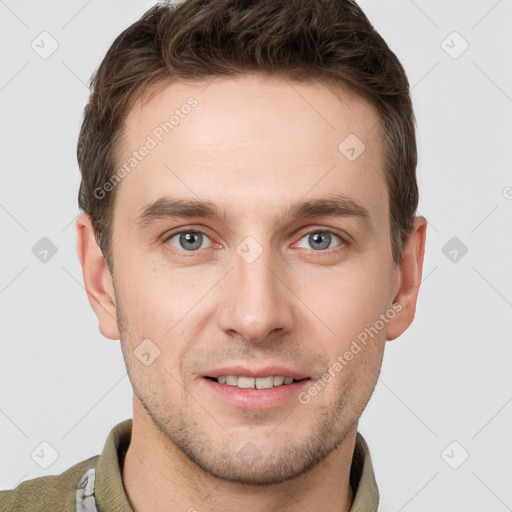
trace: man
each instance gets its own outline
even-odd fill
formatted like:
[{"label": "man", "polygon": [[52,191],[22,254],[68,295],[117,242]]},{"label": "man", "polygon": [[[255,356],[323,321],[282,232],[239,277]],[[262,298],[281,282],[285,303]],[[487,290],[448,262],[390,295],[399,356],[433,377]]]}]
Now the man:
[{"label": "man", "polygon": [[405,70],[353,0],[264,0],[252,2],[229,0],[187,0],[178,6],[157,5],[116,39],[96,73],[77,148],[82,178],[78,202],[84,211],[76,221],[77,247],[89,300],[103,336],[120,341],[133,390],[133,417],[112,428],[102,454],[77,464],[61,475],[36,478],[0,494],[1,510],[168,511],[376,511],[379,496],[367,445],[356,427],[379,376],[385,342],[401,335],[413,321],[422,271],[426,220],[415,215],[418,200],[414,119]]}]

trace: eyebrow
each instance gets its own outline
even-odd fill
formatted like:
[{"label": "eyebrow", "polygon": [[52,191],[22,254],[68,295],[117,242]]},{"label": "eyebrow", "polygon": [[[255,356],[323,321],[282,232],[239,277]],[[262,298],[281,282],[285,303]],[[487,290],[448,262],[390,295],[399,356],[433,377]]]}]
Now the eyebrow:
[{"label": "eyebrow", "polygon": [[[136,220],[136,224],[140,229],[158,220],[177,217],[182,218],[211,218],[226,222],[226,211],[219,208],[215,203],[206,200],[188,199],[181,199],[165,196],[145,206]],[[369,211],[354,199],[340,194],[336,194],[323,198],[313,199],[292,204],[288,212],[285,216],[289,218],[297,219],[323,217],[341,218],[346,217],[357,217],[368,222],[370,216]]]}]

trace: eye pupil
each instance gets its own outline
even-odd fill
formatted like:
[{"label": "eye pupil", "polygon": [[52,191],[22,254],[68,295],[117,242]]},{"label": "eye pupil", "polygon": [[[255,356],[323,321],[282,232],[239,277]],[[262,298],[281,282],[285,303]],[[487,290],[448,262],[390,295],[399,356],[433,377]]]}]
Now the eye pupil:
[{"label": "eye pupil", "polygon": [[[189,232],[185,233],[180,233],[180,245],[185,249],[196,249],[200,248],[202,244],[201,235],[200,233],[194,233]],[[185,244],[189,244],[188,246]],[[194,241],[195,238],[195,243]]]},{"label": "eye pupil", "polygon": [[[310,234],[309,237],[309,242],[311,245],[315,250],[319,250],[328,248],[330,244],[331,239],[330,241],[331,236],[330,233],[324,232],[326,233],[316,232],[318,233]],[[315,243],[320,243],[320,247],[314,247]]]}]

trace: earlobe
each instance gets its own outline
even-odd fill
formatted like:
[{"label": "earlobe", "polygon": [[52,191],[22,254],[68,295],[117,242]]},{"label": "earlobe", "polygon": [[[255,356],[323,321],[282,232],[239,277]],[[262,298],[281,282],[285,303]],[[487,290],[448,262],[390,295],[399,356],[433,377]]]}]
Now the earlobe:
[{"label": "earlobe", "polygon": [[112,278],[104,257],[96,241],[94,231],[90,217],[83,213],[78,216],[75,224],[76,232],[76,247],[82,270],[83,278],[89,302],[98,319],[100,332],[107,338],[117,340],[120,336],[118,325],[114,290]]},{"label": "earlobe", "polygon": [[415,315],[417,299],[422,277],[422,271],[425,247],[427,220],[423,217],[419,216],[414,218],[413,228],[405,245],[400,263],[397,270],[397,291],[393,299],[393,304],[399,304],[401,309],[394,319],[389,323],[387,331],[387,339],[392,340],[400,336],[409,327],[413,320]]}]

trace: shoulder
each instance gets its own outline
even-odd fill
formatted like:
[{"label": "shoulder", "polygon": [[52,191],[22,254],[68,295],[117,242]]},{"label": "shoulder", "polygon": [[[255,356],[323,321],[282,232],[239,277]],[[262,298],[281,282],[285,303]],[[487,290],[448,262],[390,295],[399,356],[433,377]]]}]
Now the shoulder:
[{"label": "shoulder", "polygon": [[21,482],[17,487],[11,490],[0,491],[0,511],[5,512],[28,512],[46,510],[54,512],[67,512],[76,510],[76,487],[84,473],[89,469],[95,467],[100,455],[96,455],[71,467],[59,475],[43,476]]}]

